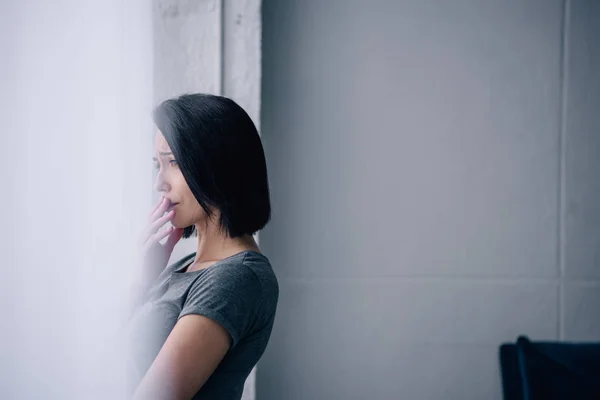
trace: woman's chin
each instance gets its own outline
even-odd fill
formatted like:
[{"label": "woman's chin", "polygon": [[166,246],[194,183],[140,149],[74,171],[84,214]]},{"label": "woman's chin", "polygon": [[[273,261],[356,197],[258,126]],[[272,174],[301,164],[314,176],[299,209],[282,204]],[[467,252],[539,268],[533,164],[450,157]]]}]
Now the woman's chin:
[{"label": "woman's chin", "polygon": [[171,225],[175,228],[185,228],[185,225],[180,223],[180,222],[175,219],[174,219],[170,221]]},{"label": "woman's chin", "polygon": [[192,225],[188,222],[183,222],[176,219],[174,219],[170,221],[170,222],[173,227],[176,228],[184,229]]}]

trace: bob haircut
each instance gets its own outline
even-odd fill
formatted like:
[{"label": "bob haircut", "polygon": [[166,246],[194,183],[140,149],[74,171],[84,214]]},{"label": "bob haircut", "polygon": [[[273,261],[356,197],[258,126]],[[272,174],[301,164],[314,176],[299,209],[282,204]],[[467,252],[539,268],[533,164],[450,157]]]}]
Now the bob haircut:
[{"label": "bob haircut", "polygon": [[[254,234],[265,226],[271,218],[271,207],[265,155],[257,129],[248,114],[234,101],[224,97],[206,94],[187,94],[162,102],[153,112],[154,122],[165,138],[173,153],[185,179],[193,194],[209,218],[213,217],[213,207],[220,211],[219,227],[231,238]],[[187,238],[195,234],[195,226],[185,227],[183,237]]]}]

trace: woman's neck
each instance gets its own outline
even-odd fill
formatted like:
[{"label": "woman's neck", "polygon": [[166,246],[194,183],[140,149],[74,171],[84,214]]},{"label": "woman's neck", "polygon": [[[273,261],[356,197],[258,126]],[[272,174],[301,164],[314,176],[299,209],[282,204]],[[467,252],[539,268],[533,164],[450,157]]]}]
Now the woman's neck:
[{"label": "woman's neck", "polygon": [[201,231],[196,227],[198,235],[197,249],[195,259],[193,264],[198,264],[216,262],[233,255],[246,250],[261,252],[254,238],[250,235],[246,235],[241,237],[232,238],[222,233]]}]

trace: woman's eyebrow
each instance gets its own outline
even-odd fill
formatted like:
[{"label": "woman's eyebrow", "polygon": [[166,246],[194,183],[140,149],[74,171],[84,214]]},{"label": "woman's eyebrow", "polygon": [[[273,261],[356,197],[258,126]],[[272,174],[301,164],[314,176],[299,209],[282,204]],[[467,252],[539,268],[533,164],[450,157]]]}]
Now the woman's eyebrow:
[{"label": "woman's eyebrow", "polygon": [[[171,152],[159,152],[159,156],[166,156],[173,155],[173,153]],[[156,157],[152,157],[153,160],[156,161],[157,161],[157,158]]]}]

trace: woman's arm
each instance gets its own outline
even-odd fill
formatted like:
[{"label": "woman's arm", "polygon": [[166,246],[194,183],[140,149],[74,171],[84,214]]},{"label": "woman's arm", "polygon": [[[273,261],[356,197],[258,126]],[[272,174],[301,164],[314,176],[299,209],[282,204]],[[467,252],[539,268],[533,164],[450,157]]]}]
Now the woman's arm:
[{"label": "woman's arm", "polygon": [[134,395],[134,400],[190,400],[207,380],[217,367],[231,346],[231,336],[220,324],[205,316],[194,314],[190,314],[180,318],[166,340],[159,353],[138,387]]}]

